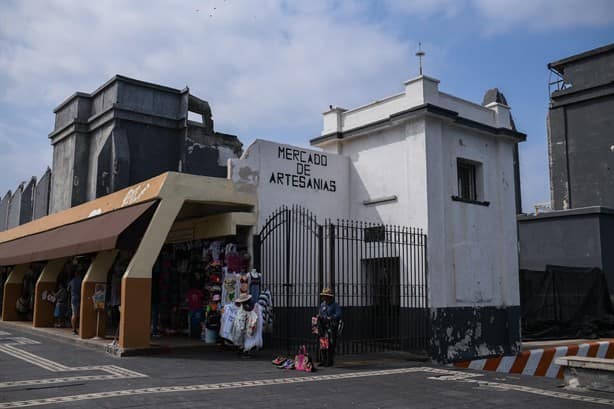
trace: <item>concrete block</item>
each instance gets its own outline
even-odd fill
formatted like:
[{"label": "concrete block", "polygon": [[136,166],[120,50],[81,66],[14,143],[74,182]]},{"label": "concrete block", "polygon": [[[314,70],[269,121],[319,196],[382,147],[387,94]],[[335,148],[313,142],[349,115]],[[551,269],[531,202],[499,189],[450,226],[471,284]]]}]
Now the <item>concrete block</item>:
[{"label": "concrete block", "polygon": [[572,356],[570,357],[561,357],[556,359],[555,363],[564,367],[564,377],[566,386],[573,388],[584,388],[599,391],[610,392],[614,392],[614,359]]}]

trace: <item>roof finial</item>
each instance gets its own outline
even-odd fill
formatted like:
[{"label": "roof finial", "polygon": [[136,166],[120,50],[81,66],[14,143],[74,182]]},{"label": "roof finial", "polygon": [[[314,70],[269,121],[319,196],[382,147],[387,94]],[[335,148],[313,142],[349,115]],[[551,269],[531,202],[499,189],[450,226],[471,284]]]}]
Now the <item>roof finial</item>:
[{"label": "roof finial", "polygon": [[416,53],[415,55],[419,57],[419,74],[421,77],[423,73],[422,64],[422,57],[426,56],[425,55],[425,53],[421,48],[421,42],[419,42],[419,49]]}]

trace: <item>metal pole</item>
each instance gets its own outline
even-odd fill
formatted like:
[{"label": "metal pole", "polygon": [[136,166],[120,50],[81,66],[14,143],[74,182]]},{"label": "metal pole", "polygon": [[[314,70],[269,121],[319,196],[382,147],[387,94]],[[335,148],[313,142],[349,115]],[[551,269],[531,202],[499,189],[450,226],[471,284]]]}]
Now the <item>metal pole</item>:
[{"label": "metal pole", "polygon": [[330,276],[330,289],[335,292],[335,237],[335,225],[332,223],[330,223],[329,228],[329,254],[330,270],[329,272]]}]

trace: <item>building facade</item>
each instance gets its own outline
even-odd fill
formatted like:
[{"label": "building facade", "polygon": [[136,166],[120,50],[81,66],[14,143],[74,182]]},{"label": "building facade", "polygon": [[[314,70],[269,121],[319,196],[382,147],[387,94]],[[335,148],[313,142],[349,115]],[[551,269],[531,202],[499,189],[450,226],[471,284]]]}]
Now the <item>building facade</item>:
[{"label": "building facade", "polygon": [[[0,265],[14,266],[5,288],[3,319],[16,319],[11,307],[28,263],[52,260],[42,272],[37,291],[52,285],[64,259],[85,252],[96,254],[84,281],[84,294],[107,274],[118,250],[134,251],[122,279],[121,347],[141,347],[149,345],[151,269],[165,244],[241,235],[244,242],[254,241],[252,259],[261,269],[266,286],[275,275],[283,276],[275,303],[278,310],[312,312],[318,301],[319,289],[325,284],[333,287],[353,321],[348,327],[369,326],[364,317],[375,317],[387,326],[419,319],[425,311],[432,358],[444,362],[515,353],[520,347],[520,323],[516,237],[516,147],[526,137],[514,128],[510,108],[496,91],[483,106],[442,92],[436,79],[422,76],[406,81],[403,92],[355,109],[332,108],[323,114],[323,133],[311,140],[312,150],[258,139],[239,157],[240,142],[214,133],[207,105],[184,92],[117,77],[90,95],[75,94],[56,110],[56,129],[51,135],[54,151],[51,202],[56,213],[0,233]],[[170,172],[143,181],[146,175],[170,168],[209,175],[196,176]],[[193,126],[184,116],[193,109],[204,114],[203,124]],[[267,252],[258,247],[270,232],[274,228],[279,234]],[[82,321],[92,335],[89,306],[82,305]],[[108,226],[104,239],[88,233],[95,226]],[[289,206],[301,206],[291,225],[285,215]],[[381,311],[402,315],[404,320],[392,320]],[[149,112],[163,108],[175,112],[171,115]],[[46,326],[47,321],[35,317],[34,326]],[[394,336],[410,329],[397,325]],[[372,325],[372,332],[382,331],[382,325]],[[309,287],[313,293],[307,298],[302,291]],[[47,240],[51,233],[64,240]]]},{"label": "building facade", "polygon": [[551,201],[552,212],[519,216],[520,269],[545,271],[547,265],[599,268],[605,273],[610,293],[614,296],[614,261],[611,250],[612,222],[614,203],[614,141],[611,131],[614,125],[614,43],[549,63],[548,67],[557,79],[550,84],[552,89],[548,119],[548,137]]},{"label": "building facade", "polygon": [[[56,117],[54,130],[49,136],[53,149],[52,181],[50,211],[54,213],[119,190],[167,171],[175,171],[207,176],[226,177],[226,159],[240,156],[242,145],[236,136],[215,132],[211,109],[207,102],[189,93],[189,89],[179,90],[140,81],[117,75],[90,94],[77,93],[67,99],[54,110]],[[193,113],[199,121],[192,120],[189,113]]]},{"label": "building facade", "polygon": [[548,139],[552,204],[553,211],[593,206],[614,207],[614,141],[610,132],[614,126],[614,43],[610,45],[595,49],[548,64],[548,68],[560,78],[555,89],[551,94],[548,118]]},{"label": "building facade", "polygon": [[[516,228],[515,151],[517,143],[525,139],[525,135],[516,131],[507,105],[494,101],[485,107],[439,91],[439,81],[425,76],[406,81],[404,92],[352,110],[333,108],[324,114],[322,134],[310,141],[321,152],[258,141],[248,148],[243,158],[231,161],[230,176],[240,191],[258,192],[259,226],[263,225],[267,216],[282,204],[301,204],[322,217],[361,220],[377,224],[393,224],[421,228],[428,236],[428,296],[436,359],[447,361],[514,352],[519,348],[520,336]],[[319,152],[325,153],[327,166],[310,163]],[[313,179],[322,181],[322,189],[313,188]]]},{"label": "building facade", "polygon": [[187,88],[180,90],[116,75],[92,93],[77,92],[68,98],[55,109],[55,124],[49,138],[53,148],[52,167],[37,182],[35,178],[3,196],[0,207],[0,231],[31,221],[48,214],[58,212],[111,193],[169,171],[225,178],[227,173],[227,159],[241,156],[243,146],[236,136],[215,131],[210,103],[191,94]]}]

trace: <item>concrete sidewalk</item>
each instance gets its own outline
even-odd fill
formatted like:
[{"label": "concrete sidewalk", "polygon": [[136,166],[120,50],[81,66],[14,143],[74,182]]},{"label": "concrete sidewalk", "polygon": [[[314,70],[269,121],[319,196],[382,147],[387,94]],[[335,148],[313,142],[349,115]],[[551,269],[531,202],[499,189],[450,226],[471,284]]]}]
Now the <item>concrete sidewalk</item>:
[{"label": "concrete sidewalk", "polygon": [[81,339],[78,335],[72,335],[72,328],[33,328],[31,322],[23,321],[3,321],[2,325],[10,328],[14,328],[32,334],[50,338],[63,342],[75,343],[90,348],[108,352],[118,356],[151,355],[171,353],[178,350],[205,350],[217,347],[214,345],[206,345],[202,341],[184,336],[169,336],[158,338],[153,338],[150,347],[137,349],[134,348],[120,349],[118,345],[115,349],[112,345],[114,341],[113,337]]}]

